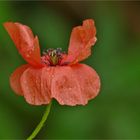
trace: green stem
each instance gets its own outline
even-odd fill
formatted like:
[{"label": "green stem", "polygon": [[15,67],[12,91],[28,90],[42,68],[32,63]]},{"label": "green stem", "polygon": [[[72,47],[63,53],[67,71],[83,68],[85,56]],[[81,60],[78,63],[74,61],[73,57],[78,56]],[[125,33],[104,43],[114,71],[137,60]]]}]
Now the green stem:
[{"label": "green stem", "polygon": [[36,137],[36,136],[39,132],[43,126],[45,122],[46,121],[48,116],[50,112],[52,102],[51,104],[51,101],[49,105],[47,105],[47,106],[43,116],[42,117],[42,118],[40,122],[37,126],[32,133],[27,139],[27,140],[31,140]]}]

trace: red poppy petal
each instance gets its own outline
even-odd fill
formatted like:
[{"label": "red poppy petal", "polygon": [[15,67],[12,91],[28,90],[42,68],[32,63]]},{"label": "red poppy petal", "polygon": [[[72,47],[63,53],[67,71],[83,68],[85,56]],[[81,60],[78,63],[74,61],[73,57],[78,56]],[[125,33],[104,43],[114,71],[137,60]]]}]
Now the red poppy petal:
[{"label": "red poppy petal", "polygon": [[50,87],[49,89],[50,85],[48,85],[52,82],[50,82],[51,76],[50,78],[51,72],[51,68],[47,68],[46,67],[39,69],[29,68],[23,73],[21,77],[21,81],[20,81],[23,92],[25,98],[28,103],[34,105],[49,104],[50,100],[51,100],[50,93]]},{"label": "red poppy petal", "polygon": [[92,99],[93,98],[98,94],[100,87],[100,81],[99,77],[95,71],[96,70],[94,70],[88,66],[83,64],[77,64],[70,67],[71,66],[56,67],[55,70],[54,74],[54,78],[52,82],[52,97],[53,97],[62,105],[68,105],[72,106],[77,105],[83,105],[87,104],[88,100]]},{"label": "red poppy petal", "polygon": [[30,66],[28,65],[23,65],[21,66],[15,70],[12,74],[10,78],[10,84],[11,88],[15,91],[15,93],[19,95],[23,95],[22,88],[21,90],[20,80],[21,76],[25,70]]},{"label": "red poppy petal", "polygon": [[52,81],[52,97],[56,99],[61,105],[68,105],[73,106],[77,104],[84,104],[84,100],[86,100],[82,98],[80,86],[71,67],[69,66],[58,67],[60,66],[56,67],[55,68],[54,77]]},{"label": "red poppy petal", "polygon": [[40,49],[38,39],[36,36],[35,38],[31,30],[28,26],[23,25],[19,23],[7,22],[5,24],[4,22],[4,27],[5,27],[9,34],[16,46],[18,50],[22,56],[27,62],[33,66],[37,67],[41,67],[42,66],[41,62],[40,53]]},{"label": "red poppy petal", "polygon": [[88,19],[83,21],[83,25],[81,26],[74,27],[71,34],[69,46],[68,52],[68,56],[66,60],[65,58],[63,61],[64,63],[70,60],[71,61],[73,62],[71,63],[78,63],[76,62],[81,61],[83,60],[89,56],[90,56],[91,52],[91,46],[95,44],[96,40],[96,36],[95,38],[96,33],[96,29],[94,23],[95,22],[91,19]]},{"label": "red poppy petal", "polygon": [[72,68],[74,74],[79,83],[81,89],[81,93],[84,100],[85,98],[85,105],[88,101],[89,100],[96,97],[98,95],[100,88],[100,79],[98,75],[95,70],[87,65],[83,64],[75,64],[77,65],[73,65]]}]

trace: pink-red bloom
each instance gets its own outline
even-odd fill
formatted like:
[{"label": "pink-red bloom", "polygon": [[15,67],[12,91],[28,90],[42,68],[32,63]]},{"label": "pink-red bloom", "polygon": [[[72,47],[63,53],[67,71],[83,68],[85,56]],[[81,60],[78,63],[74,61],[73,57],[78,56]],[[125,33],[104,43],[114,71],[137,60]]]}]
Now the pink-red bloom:
[{"label": "pink-red bloom", "polygon": [[12,88],[17,94],[25,97],[26,101],[30,104],[34,105],[49,104],[52,98],[54,98],[62,105],[72,105],[70,106],[79,105],[83,105],[87,104],[88,100],[89,100],[97,96],[100,88],[100,80],[95,70],[88,66],[84,64],[80,64],[79,62],[87,58],[91,53],[91,46],[95,45],[96,39],[96,30],[93,19],[83,20],[83,25],[81,26],[74,27],[71,34],[69,46],[68,50],[68,54],[62,52],[60,48],[54,49],[49,49],[43,52],[43,56],[40,55],[40,48],[38,38],[37,36],[34,36],[31,30],[28,26],[18,23],[8,22],[4,23],[4,27],[5,27],[22,57],[26,60],[28,64],[21,66],[14,71],[10,78],[10,83]]}]

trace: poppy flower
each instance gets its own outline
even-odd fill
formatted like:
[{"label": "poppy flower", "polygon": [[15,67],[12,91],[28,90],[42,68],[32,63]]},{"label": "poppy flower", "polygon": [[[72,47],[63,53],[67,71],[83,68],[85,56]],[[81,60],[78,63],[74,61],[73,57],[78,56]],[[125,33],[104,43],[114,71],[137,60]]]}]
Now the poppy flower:
[{"label": "poppy flower", "polygon": [[8,32],[20,54],[25,60],[28,64],[23,65],[16,69],[12,74],[10,78],[10,84],[15,93],[19,95],[24,96],[25,100],[30,104],[35,105],[49,104],[53,98],[57,100],[61,105],[68,105],[72,106],[77,105],[83,105],[87,104],[88,100],[92,99],[98,95],[100,88],[100,80],[98,75],[94,69],[87,65],[79,63],[81,61],[87,58],[91,53],[91,46],[95,45],[96,39],[96,30],[93,19],[88,19],[83,21],[83,25],[81,26],[74,27],[71,34],[69,46],[67,54],[62,52],[61,48],[53,49],[49,49],[43,52],[43,54],[41,57],[40,50],[39,42],[37,36],[34,37],[33,33],[29,27],[20,23],[8,22],[4,23],[4,26]]}]

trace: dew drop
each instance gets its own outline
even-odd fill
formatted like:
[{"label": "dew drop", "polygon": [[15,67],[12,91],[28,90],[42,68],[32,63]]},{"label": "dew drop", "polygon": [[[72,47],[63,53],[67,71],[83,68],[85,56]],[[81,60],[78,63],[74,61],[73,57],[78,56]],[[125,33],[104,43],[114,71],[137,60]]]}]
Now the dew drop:
[{"label": "dew drop", "polygon": [[25,56],[29,58],[31,56],[29,54],[25,54],[27,55]]},{"label": "dew drop", "polygon": [[38,80],[36,80],[36,84],[38,84]]},{"label": "dew drop", "polygon": [[72,90],[71,86],[70,88],[67,89]]}]

